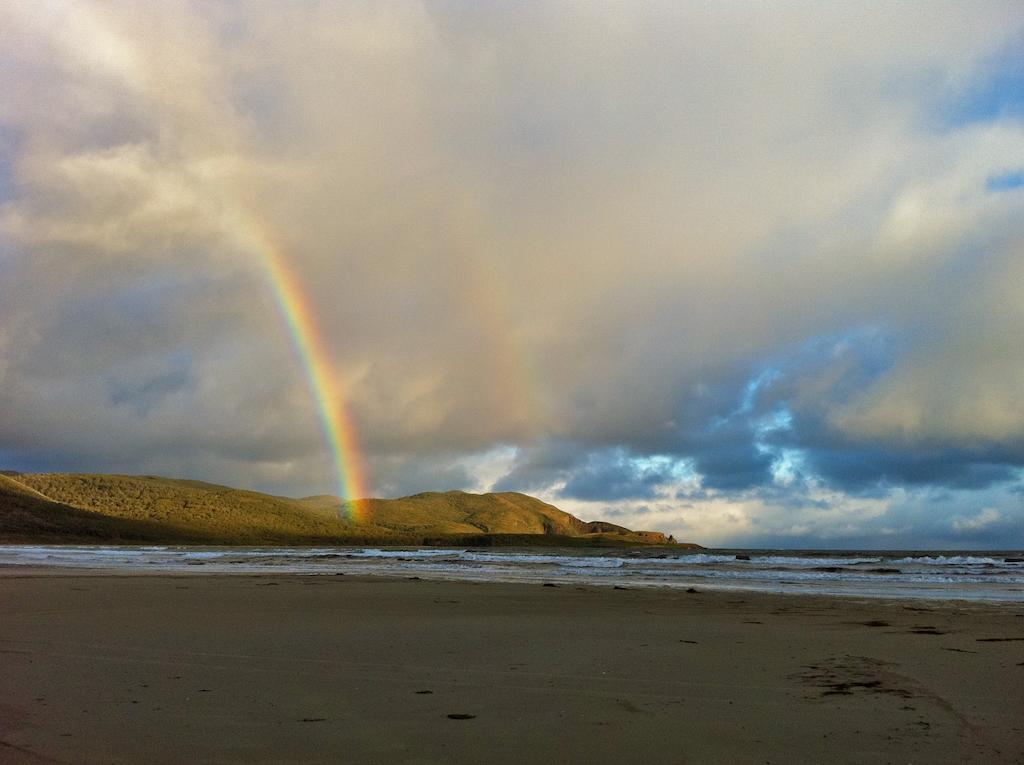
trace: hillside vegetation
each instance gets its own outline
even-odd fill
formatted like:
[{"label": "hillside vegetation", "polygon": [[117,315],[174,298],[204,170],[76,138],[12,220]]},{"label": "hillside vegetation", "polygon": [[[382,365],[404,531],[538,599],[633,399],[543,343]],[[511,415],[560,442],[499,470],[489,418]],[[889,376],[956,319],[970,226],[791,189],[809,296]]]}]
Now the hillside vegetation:
[{"label": "hillside vegetation", "polygon": [[364,521],[353,523],[340,499],[325,496],[291,499],[201,482],[156,477],[89,474],[22,474],[8,471],[0,474],[0,541],[45,541],[184,542],[218,544],[451,544],[474,545],[513,544],[577,545],[674,544],[674,540],[658,532],[636,532],[603,521],[587,523],[538,499],[517,493],[471,494],[463,492],[425,493],[399,499],[365,499]]}]

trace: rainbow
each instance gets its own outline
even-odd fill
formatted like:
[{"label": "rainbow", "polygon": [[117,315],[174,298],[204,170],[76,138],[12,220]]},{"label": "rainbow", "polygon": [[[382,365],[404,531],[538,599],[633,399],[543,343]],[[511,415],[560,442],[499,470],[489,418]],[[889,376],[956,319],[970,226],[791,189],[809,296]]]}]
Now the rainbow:
[{"label": "rainbow", "polygon": [[[342,515],[356,522],[366,521],[367,514],[367,479],[354,425],[345,405],[345,397],[331,366],[329,353],[310,308],[311,303],[299,280],[290,268],[282,250],[258,215],[236,191],[227,193],[219,212],[226,232],[243,252],[253,252],[261,256],[264,273],[305,373],[317,409],[320,428],[330,453],[338,494],[343,501]],[[146,60],[144,53],[106,24],[100,14],[75,6],[76,20],[91,33],[90,43],[103,44],[112,64],[130,88],[152,98],[156,109],[174,107],[173,102],[164,102],[164,90],[153,91],[150,85],[158,80],[158,67]]]},{"label": "rainbow", "polygon": [[527,444],[537,439],[550,409],[542,389],[542,378],[526,345],[527,338],[517,330],[505,285],[510,281],[500,259],[488,247],[469,250],[449,252],[450,256],[457,259],[458,268],[464,287],[462,294],[474,325],[480,332],[490,352],[476,362],[489,366],[489,391],[501,405],[505,423],[504,438],[514,443]]},{"label": "rainbow", "polygon": [[234,232],[244,234],[244,245],[262,257],[265,277],[279,309],[306,377],[317,408],[319,423],[325,443],[330,451],[337,492],[344,503],[341,515],[359,524],[367,519],[367,476],[354,424],[345,404],[345,397],[332,369],[327,346],[311,310],[311,303],[294,271],[290,269],[282,249],[256,215],[238,215]]}]

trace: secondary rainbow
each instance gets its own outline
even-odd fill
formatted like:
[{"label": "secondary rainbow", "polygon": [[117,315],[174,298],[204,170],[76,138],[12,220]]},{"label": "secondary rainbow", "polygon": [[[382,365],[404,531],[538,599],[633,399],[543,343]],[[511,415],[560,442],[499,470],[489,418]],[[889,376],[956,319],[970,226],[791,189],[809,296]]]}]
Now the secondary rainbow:
[{"label": "secondary rainbow", "polygon": [[239,222],[245,233],[247,242],[262,258],[265,276],[282,315],[298,357],[302,365],[318,411],[318,419],[324,440],[330,452],[338,495],[345,501],[344,514],[354,522],[366,521],[367,479],[355,428],[347,409],[345,396],[332,369],[325,342],[311,309],[311,302],[303,289],[300,281],[288,264],[283,252],[270,233],[253,215],[244,215]]}]

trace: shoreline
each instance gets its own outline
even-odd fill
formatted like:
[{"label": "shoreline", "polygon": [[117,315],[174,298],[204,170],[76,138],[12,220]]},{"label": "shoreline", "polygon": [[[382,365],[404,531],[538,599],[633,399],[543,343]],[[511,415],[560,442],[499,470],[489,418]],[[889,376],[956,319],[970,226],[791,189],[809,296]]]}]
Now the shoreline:
[{"label": "shoreline", "polygon": [[[1017,570],[1010,573],[1011,578],[972,576],[905,576],[900,568],[859,569],[830,566],[818,569],[768,567],[745,570],[734,567],[725,572],[718,561],[702,572],[700,564],[688,569],[633,572],[629,567],[660,564],[665,556],[650,558],[626,556],[592,566],[585,564],[597,556],[581,557],[526,551],[503,554],[487,549],[398,550],[385,552],[363,548],[323,548],[324,555],[310,556],[293,548],[233,551],[224,547],[126,548],[129,556],[122,556],[116,548],[98,547],[99,556],[81,557],[82,549],[73,546],[33,547],[35,558],[3,555],[9,548],[0,548],[0,578],[25,575],[51,576],[61,572],[85,576],[237,575],[382,577],[392,579],[417,578],[450,582],[553,583],[564,586],[587,585],[627,589],[702,590],[730,593],[749,593],[943,603],[972,602],[1012,605],[1024,603],[1024,581]],[[584,568],[575,571],[576,562]],[[822,558],[821,553],[807,559]]]},{"label": "shoreline", "polygon": [[1023,756],[1024,607],[1017,604],[893,601],[702,590],[496,583],[344,575],[96,574],[63,570],[59,574],[0,576],[0,662],[5,680],[0,692],[0,762],[275,762],[591,762],[640,763],[733,762],[1019,762]]},{"label": "shoreline", "polygon": [[769,585],[759,588],[740,584],[696,579],[675,583],[630,580],[621,582],[561,577],[556,575],[512,578],[503,578],[482,574],[477,577],[421,571],[355,571],[349,572],[315,571],[234,570],[212,572],[207,570],[98,568],[62,566],[35,566],[19,564],[0,564],[0,582],[9,579],[52,578],[99,578],[128,579],[140,577],[153,578],[219,578],[223,577],[258,578],[325,578],[344,576],[349,580],[370,582],[412,580],[457,584],[481,584],[591,588],[599,590],[642,590],[694,594],[690,592],[789,598],[831,598],[872,603],[882,602],[920,604],[933,604],[937,607],[979,605],[1024,609],[1024,600],[1012,598],[941,596],[926,593],[910,594],[881,588],[877,591],[844,591],[806,588],[774,589]]}]

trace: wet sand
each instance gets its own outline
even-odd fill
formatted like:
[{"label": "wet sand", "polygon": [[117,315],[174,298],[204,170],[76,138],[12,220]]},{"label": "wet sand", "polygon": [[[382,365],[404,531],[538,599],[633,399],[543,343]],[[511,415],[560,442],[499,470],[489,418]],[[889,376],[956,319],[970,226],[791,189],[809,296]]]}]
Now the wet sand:
[{"label": "wet sand", "polygon": [[897,602],[753,594],[358,578],[350,576],[156,576],[24,575],[0,575],[0,762],[75,762],[626,763],[1020,763],[1024,757],[1024,606],[910,601]]}]

